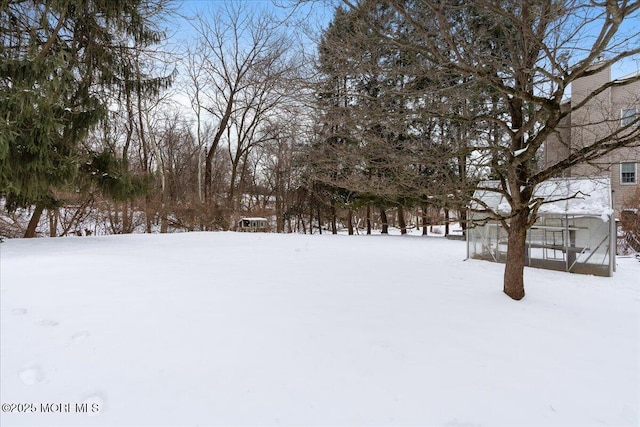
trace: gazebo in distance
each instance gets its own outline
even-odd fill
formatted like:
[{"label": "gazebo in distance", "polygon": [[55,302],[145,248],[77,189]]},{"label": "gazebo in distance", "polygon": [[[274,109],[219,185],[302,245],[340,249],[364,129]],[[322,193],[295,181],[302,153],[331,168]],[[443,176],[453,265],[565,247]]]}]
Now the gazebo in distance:
[{"label": "gazebo in distance", "polygon": [[266,232],[270,231],[269,223],[267,219],[262,217],[244,217],[237,222],[236,231],[243,232]]}]

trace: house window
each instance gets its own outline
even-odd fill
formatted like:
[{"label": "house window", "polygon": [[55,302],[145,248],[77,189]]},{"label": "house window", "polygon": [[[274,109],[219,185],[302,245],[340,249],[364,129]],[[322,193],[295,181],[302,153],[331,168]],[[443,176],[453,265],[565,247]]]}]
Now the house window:
[{"label": "house window", "polygon": [[634,106],[634,108],[622,109],[621,112],[621,126],[626,126],[633,122],[633,121],[637,119],[637,110]]},{"label": "house window", "polygon": [[621,163],[620,167],[621,175],[621,184],[635,184],[637,181],[637,167],[636,163],[627,162],[629,163]]}]

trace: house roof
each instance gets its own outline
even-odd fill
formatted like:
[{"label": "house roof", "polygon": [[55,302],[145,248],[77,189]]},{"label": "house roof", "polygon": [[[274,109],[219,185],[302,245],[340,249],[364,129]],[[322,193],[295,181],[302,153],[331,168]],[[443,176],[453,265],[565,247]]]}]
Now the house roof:
[{"label": "house roof", "polygon": [[639,76],[640,74],[640,70],[638,70],[636,71],[631,73],[615,79],[613,80],[620,81],[621,81]]},{"label": "house roof", "polygon": [[[599,216],[606,222],[613,213],[611,206],[611,190],[609,178],[556,178],[544,182],[538,185],[534,192],[534,198],[541,198],[545,201],[538,210],[538,214],[561,214]],[[490,189],[500,189],[500,181],[484,181],[479,184],[479,188],[474,193],[474,198],[482,201],[499,214],[507,214],[512,210],[504,195]],[[482,209],[481,205],[476,202],[471,202],[471,209]]]}]

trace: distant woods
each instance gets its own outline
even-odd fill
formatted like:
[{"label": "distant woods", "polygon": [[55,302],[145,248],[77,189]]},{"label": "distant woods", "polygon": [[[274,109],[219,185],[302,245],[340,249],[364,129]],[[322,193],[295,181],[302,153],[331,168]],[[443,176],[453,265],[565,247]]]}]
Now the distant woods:
[{"label": "distant woods", "polygon": [[[605,56],[614,62],[638,53],[632,34],[617,38],[620,23],[637,12],[637,1],[602,5],[549,1],[364,1],[342,3],[318,39],[313,51],[304,51],[295,12],[259,7],[251,2],[216,2],[210,10],[191,20],[190,39],[168,45],[166,37],[177,19],[176,5],[166,0],[114,2],[95,1],[0,1],[0,97],[0,196],[4,213],[0,217],[0,235],[21,236],[232,229],[242,216],[267,216],[275,232],[369,233],[395,227],[403,231],[456,221],[466,227],[466,207],[478,182],[488,178],[500,180],[523,227],[535,210],[531,190],[535,184],[582,160],[578,157],[549,170],[538,161],[545,140],[564,115],[559,108],[567,86]],[[591,23],[602,27],[601,35],[592,40],[579,33]],[[627,144],[631,136],[623,135],[616,143]]]},{"label": "distant woods", "polygon": [[177,18],[175,5],[165,0],[129,2],[124,5],[101,2],[3,1],[0,15],[2,94],[0,132],[0,194],[3,213],[0,219],[0,235],[15,237],[51,236],[231,229],[241,216],[266,216],[278,232],[337,232],[341,227],[357,233],[395,225],[405,230],[426,219],[442,221],[441,212],[422,213],[408,196],[395,197],[385,200],[331,185],[323,179],[317,150],[324,131],[321,92],[326,84],[313,52],[300,51],[298,35],[271,12],[248,3],[226,1],[191,21],[190,39],[176,47],[167,43],[168,25]]}]

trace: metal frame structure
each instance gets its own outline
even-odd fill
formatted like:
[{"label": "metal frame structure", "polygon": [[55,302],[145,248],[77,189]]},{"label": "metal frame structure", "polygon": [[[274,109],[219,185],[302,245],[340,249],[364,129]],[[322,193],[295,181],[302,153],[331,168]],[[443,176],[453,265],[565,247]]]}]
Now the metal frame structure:
[{"label": "metal frame structure", "polygon": [[[557,179],[549,181],[536,190],[536,195],[543,198],[545,202],[538,212],[537,220],[527,233],[525,265],[533,267],[601,276],[611,276],[615,269],[615,223],[612,219],[612,196],[608,178],[596,179]],[[490,219],[476,204],[471,206],[468,217],[476,223],[467,229],[467,257],[497,262],[505,262],[507,249],[507,233],[499,221]],[[504,199],[496,191],[478,190],[474,195],[498,213],[506,214]],[[491,181],[480,184],[485,188],[496,188],[497,183]]]}]

